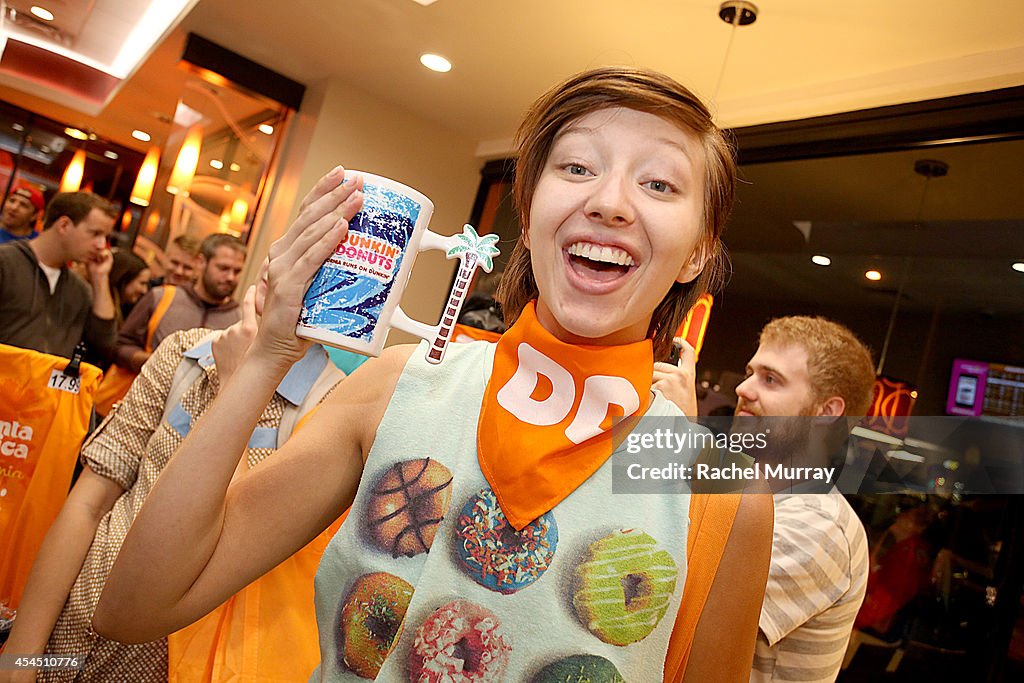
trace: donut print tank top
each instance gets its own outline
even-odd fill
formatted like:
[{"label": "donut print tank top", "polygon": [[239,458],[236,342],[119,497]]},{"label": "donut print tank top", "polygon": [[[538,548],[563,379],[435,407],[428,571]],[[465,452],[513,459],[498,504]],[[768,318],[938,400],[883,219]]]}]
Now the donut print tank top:
[{"label": "donut print tank top", "polygon": [[[493,360],[494,344],[476,342],[452,346],[443,365],[427,365],[422,352],[412,353],[381,423],[349,516],[324,553],[316,577],[316,606],[322,661],[310,681],[408,681],[437,682],[589,680],[643,682],[663,680],[663,665],[684,586],[690,495],[612,494],[612,457],[581,486],[549,512],[518,532],[508,525],[477,463],[476,420]],[[658,393],[646,417],[671,421],[682,413]]]}]

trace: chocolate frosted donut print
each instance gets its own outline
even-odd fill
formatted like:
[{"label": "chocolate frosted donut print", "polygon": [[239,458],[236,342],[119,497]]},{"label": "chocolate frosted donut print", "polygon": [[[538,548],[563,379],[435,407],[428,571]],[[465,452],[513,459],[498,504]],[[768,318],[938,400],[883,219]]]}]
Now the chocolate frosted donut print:
[{"label": "chocolate frosted donut print", "polygon": [[435,460],[424,458],[399,462],[387,470],[376,482],[369,498],[366,519],[368,533],[374,544],[395,558],[401,555],[409,557],[429,551],[438,527],[448,509],[452,488],[452,475],[449,469]]}]

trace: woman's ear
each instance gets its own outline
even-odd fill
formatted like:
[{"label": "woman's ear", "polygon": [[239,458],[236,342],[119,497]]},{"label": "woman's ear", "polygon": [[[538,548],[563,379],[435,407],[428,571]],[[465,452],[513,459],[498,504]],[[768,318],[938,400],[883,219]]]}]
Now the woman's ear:
[{"label": "woman's ear", "polygon": [[690,256],[684,263],[676,279],[677,282],[685,284],[693,281],[700,275],[711,256],[713,249],[709,244],[708,240],[702,239],[694,248]]}]

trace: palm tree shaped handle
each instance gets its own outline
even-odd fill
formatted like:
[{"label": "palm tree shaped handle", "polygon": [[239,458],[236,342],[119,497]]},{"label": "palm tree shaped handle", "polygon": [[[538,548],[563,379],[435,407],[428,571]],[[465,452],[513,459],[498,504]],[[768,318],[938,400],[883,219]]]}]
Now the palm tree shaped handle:
[{"label": "palm tree shaped handle", "polygon": [[443,359],[444,355],[476,269],[480,268],[487,272],[491,272],[493,268],[493,258],[500,253],[495,244],[498,240],[498,234],[489,234],[480,236],[471,225],[466,224],[462,233],[449,238],[450,247],[446,251],[447,259],[460,258],[460,266],[434,338],[431,343],[425,359],[432,364],[439,364]]}]

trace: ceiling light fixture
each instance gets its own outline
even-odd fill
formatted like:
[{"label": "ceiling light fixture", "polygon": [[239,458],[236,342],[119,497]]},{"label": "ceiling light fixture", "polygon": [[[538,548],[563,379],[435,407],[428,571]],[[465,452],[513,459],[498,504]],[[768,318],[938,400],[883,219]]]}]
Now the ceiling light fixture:
[{"label": "ceiling light fixture", "polygon": [[265,123],[258,125],[258,131],[267,135],[272,135],[274,132],[274,128],[272,125]]},{"label": "ceiling light fixture", "polygon": [[85,140],[89,139],[88,134],[78,129],[70,127],[66,127],[63,132],[70,137],[80,140]]},{"label": "ceiling light fixture", "polygon": [[36,17],[44,21],[53,21],[54,17],[54,14],[45,8],[38,6],[32,6],[30,9],[30,13]]},{"label": "ceiling light fixture", "polygon": [[431,53],[425,53],[420,56],[420,63],[430,70],[441,73],[445,73],[450,71],[452,67],[451,62],[445,58],[439,55]]},{"label": "ceiling light fixture", "polygon": [[18,123],[13,123],[12,125],[12,129],[18,132],[22,132],[26,129],[25,128],[22,124]]},{"label": "ceiling light fixture", "polygon": [[[941,160],[927,159],[921,159],[914,162],[914,172],[925,178],[913,228],[915,233],[919,231],[930,182],[934,178],[947,176],[949,165]],[[881,352],[875,373],[882,376],[890,343],[910,270],[911,256],[904,256],[902,271]],[[920,368],[922,371],[928,355],[931,342],[929,338],[921,355],[921,363]],[[916,385],[921,386],[922,380],[920,371]]]},{"label": "ceiling light fixture", "polygon": [[84,173],[84,168],[86,157],[85,148],[76,150],[64,173],[60,182],[59,192],[75,192],[80,189]]},{"label": "ceiling light fixture", "polygon": [[1024,262],[1016,262],[1011,266],[1013,270],[1024,273]]},{"label": "ceiling light fixture", "polygon": [[720,71],[711,99],[716,100],[725,72],[737,27],[751,25],[756,21],[759,9],[753,3],[745,0],[728,0],[720,5],[718,15],[721,20],[730,25],[732,28]]},{"label": "ceiling light fixture", "polygon": [[831,266],[831,259],[827,256],[818,254],[820,255],[814,255],[811,259],[813,263],[819,266]]},{"label": "ceiling light fixture", "polygon": [[191,183],[196,171],[200,157],[203,134],[202,126],[194,125],[187,132],[177,157],[165,190],[172,194],[180,194],[184,197],[188,196]]},{"label": "ceiling light fixture", "polygon": [[236,163],[231,163],[229,167],[231,171],[236,172],[241,170],[240,164]]},{"label": "ceiling light fixture", "polygon": [[180,16],[194,5],[194,0],[154,0],[146,9],[143,15],[133,27],[121,46],[120,50],[110,66],[110,74],[122,79],[127,78],[148,54],[150,54],[161,37],[176,23]]},{"label": "ceiling light fixture", "polygon": [[152,196],[159,165],[160,149],[155,145],[148,150],[130,195],[130,202],[144,207],[149,205]]},{"label": "ceiling light fixture", "polygon": [[224,164],[221,160],[217,159],[211,159],[208,164],[213,168],[218,170],[223,169]]},{"label": "ceiling light fixture", "polygon": [[865,278],[872,281],[880,281],[882,278],[882,274],[877,270],[872,270],[865,271]]},{"label": "ceiling light fixture", "polygon": [[117,160],[119,157],[118,153],[111,150],[107,150],[102,154],[107,158],[113,160]]},{"label": "ceiling light fixture", "polygon": [[132,137],[143,142],[149,142],[151,139],[151,135],[144,131],[138,129],[132,130]]}]

